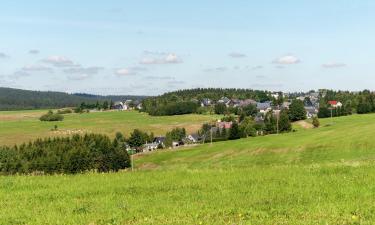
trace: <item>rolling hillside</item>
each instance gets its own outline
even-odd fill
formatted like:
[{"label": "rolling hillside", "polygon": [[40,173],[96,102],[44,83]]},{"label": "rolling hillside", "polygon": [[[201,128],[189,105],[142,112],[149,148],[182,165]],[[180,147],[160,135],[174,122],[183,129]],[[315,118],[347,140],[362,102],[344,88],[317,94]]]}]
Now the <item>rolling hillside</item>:
[{"label": "rolling hillside", "polygon": [[70,107],[74,107],[78,105],[83,102],[90,103],[95,103],[96,101],[113,100],[113,101],[129,99],[142,99],[146,96],[104,96],[84,94],[70,94],[61,92],[39,91],[34,91],[0,87],[0,110],[19,110],[36,109],[57,108]]},{"label": "rolling hillside", "polygon": [[375,165],[375,143],[373,139],[375,127],[375,114],[334,118],[332,126],[330,119],[321,120],[322,127],[318,129],[306,129],[299,127],[297,132],[223,142],[176,150],[167,150],[135,157],[135,171],[109,174],[84,174],[72,176],[18,176],[0,177],[0,205],[5,206],[0,209],[1,224],[189,224],[373,224],[375,220],[373,198],[375,191]]},{"label": "rolling hillside", "polygon": [[[18,144],[39,138],[55,136],[62,136],[71,135],[75,133],[83,134],[84,133],[97,133],[106,134],[112,137],[119,131],[128,136],[135,128],[150,132],[154,132],[155,135],[165,135],[166,132],[176,127],[182,127],[186,128],[188,132],[196,132],[204,122],[208,122],[219,117],[214,115],[195,115],[197,114],[159,117],[152,117],[145,113],[140,113],[137,111],[116,111],[96,112],[80,114],[73,113],[64,115],[64,120],[57,122],[40,122],[39,117],[47,111],[45,110],[28,110],[26,111],[4,111],[0,112],[0,145],[11,145]],[[58,125],[58,131],[51,130],[55,125]]]}]

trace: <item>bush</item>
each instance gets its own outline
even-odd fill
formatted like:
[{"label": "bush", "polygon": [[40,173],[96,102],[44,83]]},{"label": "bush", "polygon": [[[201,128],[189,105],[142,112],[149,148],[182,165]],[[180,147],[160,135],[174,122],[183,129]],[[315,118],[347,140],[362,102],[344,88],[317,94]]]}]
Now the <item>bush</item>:
[{"label": "bush", "polygon": [[227,108],[225,104],[223,103],[217,103],[214,108],[215,115],[216,114],[220,114],[218,115],[222,114],[225,114],[227,112]]},{"label": "bush", "polygon": [[64,109],[61,109],[57,111],[57,114],[69,114],[73,112],[72,109],[68,108]]},{"label": "bush", "polygon": [[51,110],[46,114],[42,115],[39,119],[41,120],[39,121],[61,121],[65,118],[60,114],[56,113],[56,114],[51,111]]},{"label": "bush", "polygon": [[314,127],[314,128],[318,128],[320,125],[320,123],[318,117],[314,116],[313,119],[312,123]]}]

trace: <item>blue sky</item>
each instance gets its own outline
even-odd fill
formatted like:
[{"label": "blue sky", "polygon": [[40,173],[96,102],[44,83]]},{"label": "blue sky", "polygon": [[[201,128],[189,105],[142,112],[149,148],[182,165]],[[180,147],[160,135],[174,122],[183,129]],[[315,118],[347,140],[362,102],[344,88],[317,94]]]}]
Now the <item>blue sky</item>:
[{"label": "blue sky", "polygon": [[177,89],[201,87],[227,87],[261,89],[288,91],[306,91],[311,89],[326,88],[351,90],[374,89],[375,53],[375,1],[356,1],[341,0],[321,1],[217,1],[210,0],[202,1],[144,1],[85,0],[79,1],[5,0],[0,3],[0,86],[37,90],[50,90],[72,92],[85,92],[99,94],[142,94],[153,95]]}]

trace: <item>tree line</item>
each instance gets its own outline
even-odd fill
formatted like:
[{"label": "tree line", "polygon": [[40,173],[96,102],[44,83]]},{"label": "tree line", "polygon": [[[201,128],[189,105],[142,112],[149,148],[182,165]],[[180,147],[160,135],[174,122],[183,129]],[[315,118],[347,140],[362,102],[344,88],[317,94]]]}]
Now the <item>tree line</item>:
[{"label": "tree line", "polygon": [[142,101],[142,111],[149,113],[151,115],[176,115],[181,114],[196,113],[200,111],[200,103],[203,99],[208,98],[215,102],[221,98],[225,96],[231,99],[253,99],[257,101],[265,101],[273,99],[269,96],[270,92],[248,89],[235,89],[213,88],[198,88],[194,89],[180,90],[163,94],[159,96],[147,98]]},{"label": "tree line", "polygon": [[34,141],[17,146],[9,147],[4,146],[0,148],[0,173],[7,174],[14,174],[18,173],[27,174],[40,172],[45,174],[64,173],[72,174],[94,170],[100,172],[105,172],[116,171],[130,167],[130,159],[125,147],[117,138],[111,140],[108,136],[99,134],[86,134],[84,135],[75,135],[71,137],[61,137],[42,139],[38,139]]},{"label": "tree line", "polygon": [[140,100],[145,98],[145,96],[103,96],[99,95],[79,94],[70,94],[61,92],[43,91],[34,91],[0,87],[0,110],[18,110],[41,109],[61,108],[70,107],[75,107],[83,102],[87,104],[96,104],[97,100],[101,104],[105,101],[117,101],[117,99],[136,99]]}]

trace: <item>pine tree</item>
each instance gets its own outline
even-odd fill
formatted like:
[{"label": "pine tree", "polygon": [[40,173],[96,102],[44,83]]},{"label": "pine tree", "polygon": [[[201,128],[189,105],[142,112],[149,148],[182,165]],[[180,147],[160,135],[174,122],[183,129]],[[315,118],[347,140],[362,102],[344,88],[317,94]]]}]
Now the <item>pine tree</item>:
[{"label": "pine tree", "polygon": [[229,131],[229,140],[233,140],[241,138],[241,135],[239,127],[237,122],[234,122],[232,125],[232,126]]},{"label": "pine tree", "polygon": [[292,128],[291,123],[289,119],[289,116],[287,110],[281,110],[280,114],[279,115],[279,130],[280,132],[284,132],[284,131],[286,132],[291,131]]}]

